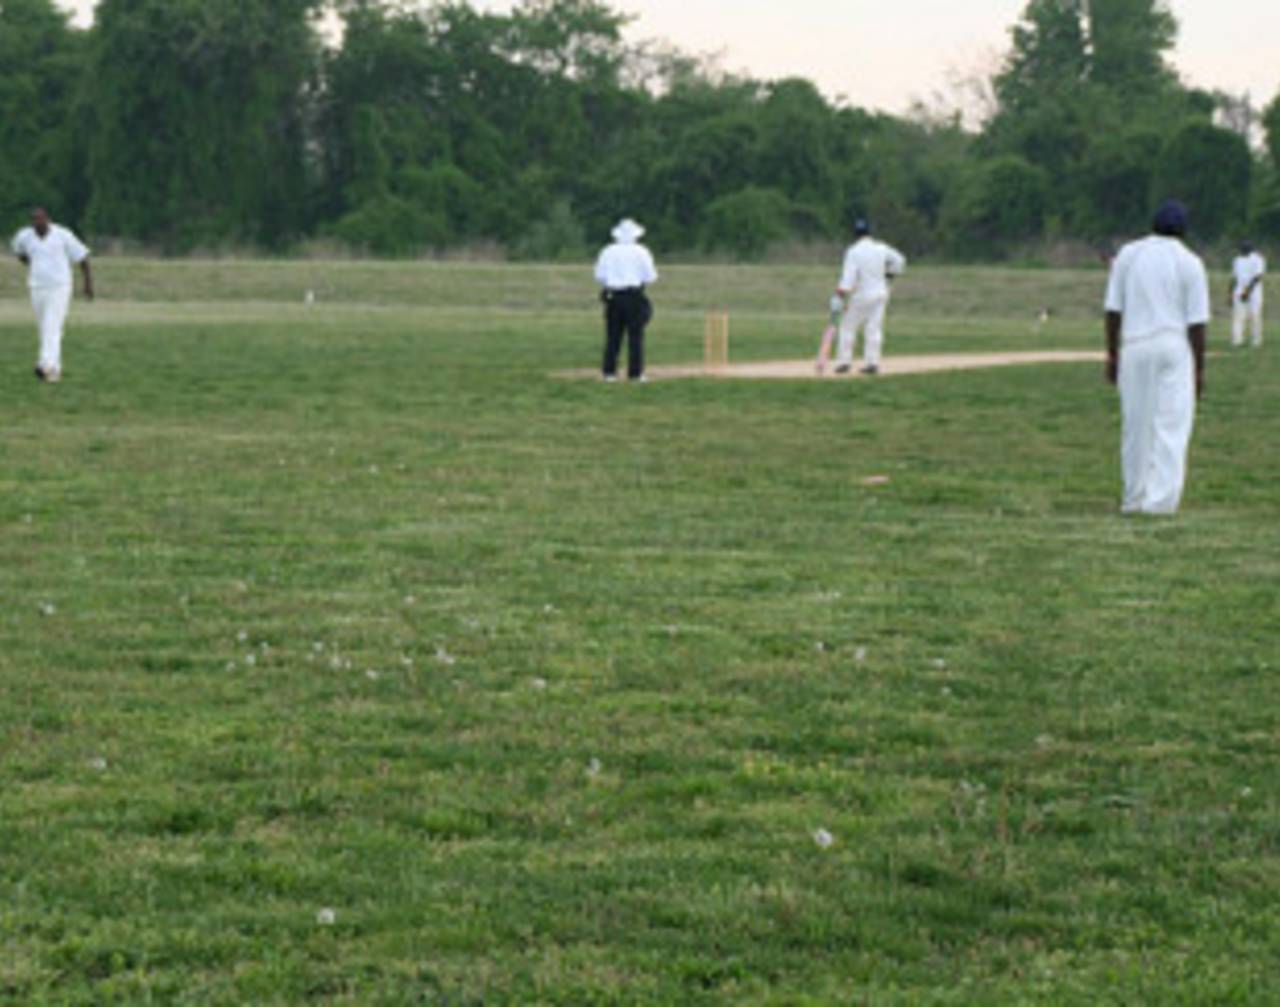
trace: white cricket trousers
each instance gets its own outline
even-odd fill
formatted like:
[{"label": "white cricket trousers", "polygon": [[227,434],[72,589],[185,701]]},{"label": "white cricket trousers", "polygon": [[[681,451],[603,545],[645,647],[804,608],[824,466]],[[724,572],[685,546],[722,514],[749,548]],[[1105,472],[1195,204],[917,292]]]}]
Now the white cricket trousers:
[{"label": "white cricket trousers", "polygon": [[870,299],[852,298],[841,321],[837,364],[847,365],[852,363],[857,332],[863,330],[864,337],[864,365],[878,367],[881,361],[884,333],[884,321],[889,299],[887,295]]},{"label": "white cricket trousers", "polygon": [[1122,463],[1124,483],[1122,510],[1126,513],[1174,514],[1179,508],[1185,483],[1188,451],[1196,410],[1194,360],[1190,344],[1185,333],[1169,333],[1121,346],[1118,381],[1122,408]]},{"label": "white cricket trousers", "polygon": [[63,332],[71,301],[72,289],[70,285],[31,288],[30,293],[39,332],[39,351],[38,366],[45,371],[62,369],[62,350]]},{"label": "white cricket trousers", "polygon": [[1260,291],[1256,291],[1247,303],[1240,301],[1238,297],[1234,299],[1232,329],[1232,345],[1238,347],[1243,345],[1247,324],[1251,329],[1252,346],[1261,346],[1263,341],[1263,299]]}]

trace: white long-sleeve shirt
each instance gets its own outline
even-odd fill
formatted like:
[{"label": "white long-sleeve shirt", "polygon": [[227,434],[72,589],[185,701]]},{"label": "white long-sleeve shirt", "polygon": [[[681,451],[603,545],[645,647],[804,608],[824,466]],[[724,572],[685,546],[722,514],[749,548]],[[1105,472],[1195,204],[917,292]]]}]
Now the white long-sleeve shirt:
[{"label": "white long-sleeve shirt", "polygon": [[1209,323],[1211,312],[1207,274],[1201,259],[1175,237],[1152,235],[1125,245],[1113,263],[1105,302],[1106,310],[1122,314],[1122,342],[1128,344],[1166,334],[1185,334],[1190,326]]},{"label": "white long-sleeve shirt", "polygon": [[70,264],[83,262],[90,254],[89,250],[70,230],[52,223],[42,239],[32,227],[25,228],[18,232],[12,243],[12,249],[15,255],[26,258],[29,262],[28,284],[33,290],[71,286],[73,281]]},{"label": "white long-sleeve shirt", "polygon": [[652,255],[644,245],[634,242],[621,243],[615,242],[601,252],[595,268],[595,279],[607,290],[622,290],[647,286],[659,279]]},{"label": "white long-sleeve shirt", "polygon": [[906,268],[906,258],[892,247],[871,237],[863,237],[847,249],[839,285],[841,291],[851,293],[854,300],[870,301],[886,297],[889,292],[889,278],[899,274]]}]

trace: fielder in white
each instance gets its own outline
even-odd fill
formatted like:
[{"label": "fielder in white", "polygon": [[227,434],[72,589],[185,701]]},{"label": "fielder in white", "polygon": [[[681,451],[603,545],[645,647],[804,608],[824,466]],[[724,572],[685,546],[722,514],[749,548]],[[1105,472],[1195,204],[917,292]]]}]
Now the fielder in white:
[{"label": "fielder in white", "polygon": [[906,266],[906,258],[894,248],[872,237],[870,223],[859,219],[854,226],[855,243],[847,250],[837,293],[847,304],[840,326],[836,373],[845,374],[851,370],[856,338],[859,329],[864,330],[863,373],[871,376],[879,373],[884,337],[884,321],[890,297],[890,283]]},{"label": "fielder in white", "polygon": [[1122,460],[1124,491],[1121,510],[1125,513],[1174,514],[1179,508],[1185,483],[1187,456],[1198,398],[1203,394],[1207,329],[1210,318],[1209,287],[1204,263],[1181,242],[1188,224],[1185,207],[1170,200],[1159,209],[1154,224],[1154,234],[1125,246],[1113,262],[1106,299],[1108,357],[1107,380],[1119,386],[1122,410]]},{"label": "fielder in white", "polygon": [[45,209],[36,208],[31,215],[31,226],[20,230],[12,242],[13,252],[28,270],[28,284],[39,331],[39,356],[35,374],[41,381],[54,382],[61,380],[63,332],[72,297],[73,281],[71,266],[76,263],[82,268],[84,297],[92,301],[94,292],[88,249],[71,231],[53,223]]},{"label": "fielder in white", "polygon": [[1231,301],[1232,311],[1232,346],[1237,347],[1243,346],[1246,326],[1251,327],[1251,342],[1254,347],[1261,347],[1263,340],[1263,281],[1266,271],[1266,261],[1250,242],[1245,241],[1240,244],[1239,255],[1234,259],[1232,267]]}]

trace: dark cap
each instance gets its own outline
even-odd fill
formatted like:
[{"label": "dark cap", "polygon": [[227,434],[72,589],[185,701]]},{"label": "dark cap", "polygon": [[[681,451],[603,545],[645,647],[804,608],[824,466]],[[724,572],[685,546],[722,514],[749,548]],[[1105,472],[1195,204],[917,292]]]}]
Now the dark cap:
[{"label": "dark cap", "polygon": [[870,222],[865,218],[859,218],[855,220],[853,227],[853,232],[855,236],[862,237],[872,234],[872,228]]},{"label": "dark cap", "polygon": [[1171,199],[1165,201],[1157,211],[1152,225],[1155,233],[1160,235],[1178,237],[1185,236],[1188,225],[1188,213],[1186,207],[1179,201]]}]

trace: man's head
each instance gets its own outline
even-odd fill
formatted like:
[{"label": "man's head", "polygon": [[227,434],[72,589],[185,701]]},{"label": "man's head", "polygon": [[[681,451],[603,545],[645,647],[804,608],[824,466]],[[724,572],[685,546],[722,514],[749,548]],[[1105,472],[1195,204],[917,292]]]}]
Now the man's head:
[{"label": "man's head", "polygon": [[1186,207],[1179,201],[1171,199],[1165,201],[1157,210],[1152,226],[1155,233],[1159,235],[1171,237],[1185,237],[1188,225],[1188,215]]},{"label": "man's head", "polygon": [[35,207],[31,214],[31,224],[35,231],[42,237],[48,233],[51,222],[48,212],[42,207]]},{"label": "man's head", "polygon": [[854,221],[853,232],[855,237],[860,238],[869,236],[872,232],[872,228],[870,222],[865,218],[859,218]]},{"label": "man's head", "polygon": [[1255,247],[1252,241],[1246,239],[1239,242],[1239,250],[1242,255],[1250,255],[1255,251]]}]

